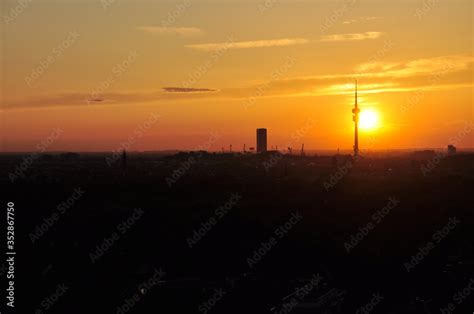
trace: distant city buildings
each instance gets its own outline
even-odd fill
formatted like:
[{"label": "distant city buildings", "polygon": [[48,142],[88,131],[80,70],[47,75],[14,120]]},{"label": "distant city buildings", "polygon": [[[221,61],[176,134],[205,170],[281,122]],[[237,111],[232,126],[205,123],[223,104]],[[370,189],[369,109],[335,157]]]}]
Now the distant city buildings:
[{"label": "distant city buildings", "polygon": [[448,145],[447,151],[448,153],[448,155],[452,155],[456,154],[457,149],[456,148],[454,145]]},{"label": "distant city buildings", "polygon": [[436,156],[436,154],[435,150],[423,150],[421,151],[414,151],[412,155],[417,159],[427,159],[432,158]]},{"label": "distant city buildings", "polygon": [[263,128],[260,128],[256,130],[257,138],[257,153],[264,152],[268,151],[267,150],[267,129]]}]

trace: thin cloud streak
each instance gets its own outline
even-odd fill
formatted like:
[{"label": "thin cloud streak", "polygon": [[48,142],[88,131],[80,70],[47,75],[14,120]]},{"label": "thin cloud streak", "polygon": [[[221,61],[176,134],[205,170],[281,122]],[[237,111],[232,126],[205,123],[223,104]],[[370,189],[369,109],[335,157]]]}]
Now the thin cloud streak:
[{"label": "thin cloud streak", "polygon": [[422,58],[406,62],[372,62],[361,64],[356,68],[356,72],[363,76],[376,77],[392,77],[394,78],[409,77],[417,75],[429,75],[435,73],[448,73],[466,70],[474,63],[474,57],[467,55],[452,55],[447,56],[428,58]]},{"label": "thin cloud streak", "polygon": [[159,90],[142,90],[112,91],[105,93],[99,98],[87,98],[87,93],[75,92],[59,92],[55,94],[42,94],[25,98],[5,100],[2,106],[2,111],[28,109],[35,109],[59,107],[67,108],[68,107],[79,107],[90,108],[98,106],[103,106],[120,105],[124,106],[148,103],[157,103],[168,100],[177,101],[190,101],[203,99],[220,95],[221,90],[204,88],[198,89],[172,87],[168,88],[163,88]]},{"label": "thin cloud streak", "polygon": [[216,89],[202,88],[193,88],[173,87],[163,87],[162,90],[169,93],[200,93],[217,92],[217,90]]},{"label": "thin cloud streak", "polygon": [[363,33],[341,34],[325,35],[321,36],[320,42],[331,42],[350,41],[357,41],[371,39],[376,39],[382,36],[384,34],[381,32],[367,32]]},{"label": "thin cloud streak", "polygon": [[230,42],[214,43],[200,44],[196,44],[186,45],[185,47],[194,49],[202,51],[215,51],[223,49],[242,49],[253,48],[276,47],[296,45],[306,44],[312,41],[307,39],[301,38],[288,38],[286,39],[261,40],[253,41],[247,41],[228,43]]},{"label": "thin cloud streak", "polygon": [[274,39],[250,41],[245,41],[229,43],[227,42],[212,43],[196,44],[185,45],[185,47],[201,51],[217,51],[223,49],[243,49],[256,48],[279,47],[298,45],[321,42],[331,42],[354,41],[376,39],[382,36],[383,32],[367,32],[363,33],[343,34],[325,35],[316,40],[304,38],[292,38]]}]

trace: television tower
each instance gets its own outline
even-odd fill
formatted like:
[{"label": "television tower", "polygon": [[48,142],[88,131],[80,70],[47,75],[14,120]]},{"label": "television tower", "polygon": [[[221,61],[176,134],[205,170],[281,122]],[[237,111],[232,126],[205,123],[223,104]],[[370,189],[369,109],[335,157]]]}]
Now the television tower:
[{"label": "television tower", "polygon": [[357,89],[357,79],[355,82],[355,106],[352,110],[353,116],[353,120],[355,124],[354,141],[354,157],[358,157],[359,155],[358,135],[358,131],[359,115],[360,109],[358,108]]}]

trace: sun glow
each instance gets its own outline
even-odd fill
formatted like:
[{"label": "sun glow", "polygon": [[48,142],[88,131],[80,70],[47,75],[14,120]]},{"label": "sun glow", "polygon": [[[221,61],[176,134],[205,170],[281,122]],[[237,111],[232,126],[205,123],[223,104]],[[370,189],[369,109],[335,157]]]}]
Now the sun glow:
[{"label": "sun glow", "polygon": [[367,109],[365,110],[361,110],[359,120],[359,125],[362,130],[373,130],[379,127],[379,113],[371,109]]}]

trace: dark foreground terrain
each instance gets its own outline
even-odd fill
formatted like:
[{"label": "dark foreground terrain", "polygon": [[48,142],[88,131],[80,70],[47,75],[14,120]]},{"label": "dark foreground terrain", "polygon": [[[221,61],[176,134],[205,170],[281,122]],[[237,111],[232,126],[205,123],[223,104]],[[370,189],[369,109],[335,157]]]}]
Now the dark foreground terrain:
[{"label": "dark foreground terrain", "polygon": [[[263,155],[184,153],[171,156],[132,153],[125,157],[102,154],[0,155],[0,164],[3,209],[10,200],[15,206],[15,308],[18,313],[376,313],[473,313],[474,295],[474,216],[474,154],[434,155],[367,156],[356,161],[349,156],[317,157],[284,156],[274,153]],[[2,280],[2,309],[6,308],[5,290],[7,286]],[[6,257],[2,253],[2,279],[6,276]],[[6,225],[2,223],[2,234],[6,233]],[[2,221],[6,219],[6,209],[2,213]]]}]

